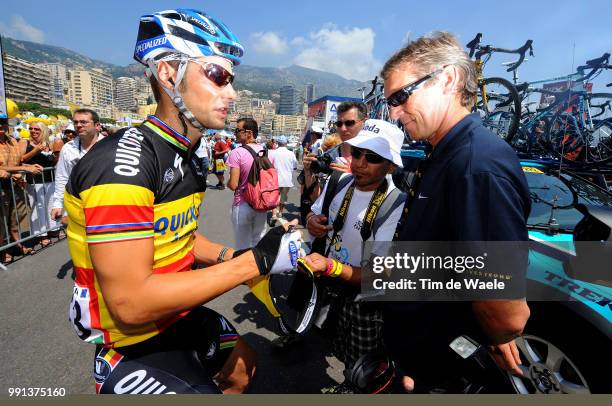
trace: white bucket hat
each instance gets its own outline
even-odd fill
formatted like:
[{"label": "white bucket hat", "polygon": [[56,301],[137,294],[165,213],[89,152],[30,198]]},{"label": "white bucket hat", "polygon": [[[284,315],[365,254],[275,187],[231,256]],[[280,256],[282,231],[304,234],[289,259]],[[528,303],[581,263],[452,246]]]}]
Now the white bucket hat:
[{"label": "white bucket hat", "polygon": [[403,165],[400,153],[404,138],[404,133],[395,125],[383,120],[373,119],[368,119],[364,124],[363,129],[359,132],[357,136],[345,142],[351,145],[360,148],[369,150],[381,156],[401,168]]}]

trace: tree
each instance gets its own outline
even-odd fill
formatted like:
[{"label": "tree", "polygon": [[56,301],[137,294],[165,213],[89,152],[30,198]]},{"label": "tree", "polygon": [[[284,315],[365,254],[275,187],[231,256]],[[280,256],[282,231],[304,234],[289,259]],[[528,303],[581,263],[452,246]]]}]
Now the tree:
[{"label": "tree", "polygon": [[42,107],[39,103],[26,102],[22,103],[18,102],[16,103],[22,113],[27,111],[31,112],[37,116],[43,114],[49,116],[53,116],[62,115],[69,118],[72,117],[71,111],[64,109]]}]

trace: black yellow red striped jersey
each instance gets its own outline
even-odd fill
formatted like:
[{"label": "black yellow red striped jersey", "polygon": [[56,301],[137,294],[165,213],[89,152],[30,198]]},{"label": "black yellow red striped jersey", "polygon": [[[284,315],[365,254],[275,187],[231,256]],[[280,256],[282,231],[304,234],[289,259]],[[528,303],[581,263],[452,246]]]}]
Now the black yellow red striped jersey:
[{"label": "black yellow red striped jersey", "polygon": [[73,169],[65,193],[65,207],[69,215],[68,236],[69,247],[76,274],[69,317],[79,337],[85,341],[110,347],[120,347],[141,342],[157,334],[187,313],[179,314],[169,319],[133,328],[119,327],[112,318],[100,288],[89,253],[89,245],[140,239],[154,239],[154,257],[153,274],[190,271],[194,260],[194,234],[205,189],[205,181],[198,159],[189,155],[190,141],[152,115],[140,127],[125,129],[97,143]]}]

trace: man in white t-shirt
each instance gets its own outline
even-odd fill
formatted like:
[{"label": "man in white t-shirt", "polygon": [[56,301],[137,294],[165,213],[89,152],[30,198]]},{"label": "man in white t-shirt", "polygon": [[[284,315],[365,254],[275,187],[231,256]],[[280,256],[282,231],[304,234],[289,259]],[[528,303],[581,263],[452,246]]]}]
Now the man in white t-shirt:
[{"label": "man in white t-shirt", "polygon": [[[329,311],[338,315],[333,343],[333,351],[349,370],[360,356],[371,351],[380,350],[382,345],[380,310],[374,302],[356,302],[355,297],[359,291],[361,280],[362,241],[391,241],[402,211],[405,195],[397,190],[390,177],[396,167],[402,167],[400,152],[404,137],[403,132],[394,125],[383,120],[367,120],[363,128],[356,137],[346,141],[351,147],[351,174],[345,172],[334,187],[328,183],[308,214],[306,224],[309,232],[315,237],[326,237],[325,254],[313,253],[306,257],[306,261],[313,271],[322,273],[325,277],[336,278],[340,299],[336,309]],[[322,214],[325,197],[330,186],[335,192],[328,209],[328,217]],[[388,216],[377,228],[373,227],[379,215]],[[365,221],[366,213],[375,213],[369,222]],[[386,205],[386,199],[391,199],[392,205]],[[388,209],[386,213],[379,209],[384,206]]]},{"label": "man in white t-shirt", "polygon": [[271,161],[278,172],[278,176],[280,196],[279,206],[272,211],[272,220],[275,221],[281,217],[286,203],[289,190],[293,186],[293,172],[297,167],[297,160],[294,153],[288,150],[286,146],[288,141],[285,136],[279,136],[276,140],[278,147],[277,149],[269,151],[269,156]]},{"label": "man in white t-shirt", "polygon": [[[56,167],[55,174],[55,187],[50,216],[52,220],[58,220],[64,216],[64,192],[69,178],[73,168],[79,161],[93,146],[97,142],[102,139],[100,119],[98,113],[89,109],[84,108],[74,111],[72,124],[78,136],[67,143],[62,147]],[[67,221],[67,217],[64,217],[63,222]]]}]

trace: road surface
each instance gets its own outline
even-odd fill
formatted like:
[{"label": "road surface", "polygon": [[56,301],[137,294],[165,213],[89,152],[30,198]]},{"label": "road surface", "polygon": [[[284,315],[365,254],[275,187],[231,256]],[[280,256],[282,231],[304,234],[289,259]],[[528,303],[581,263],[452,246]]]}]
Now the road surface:
[{"label": "road surface", "polygon": [[[68,309],[74,277],[66,241],[63,240],[33,255],[21,259],[8,266],[8,272],[0,271],[0,341],[2,345],[0,352],[0,397],[7,396],[9,387],[24,387],[65,388],[67,394],[95,394],[92,374],[94,346],[80,341],[68,321]],[[320,393],[321,389],[342,381],[342,363],[322,351],[329,346],[315,331],[289,351],[280,352],[269,343],[277,337],[274,320],[246,287],[240,286],[207,304],[230,320],[238,331],[258,352],[258,372],[251,389],[251,393]],[[199,221],[200,232],[215,241],[230,245],[234,244],[230,220],[231,190],[208,190]],[[298,216],[299,191],[295,188],[290,190],[287,219]]]}]

